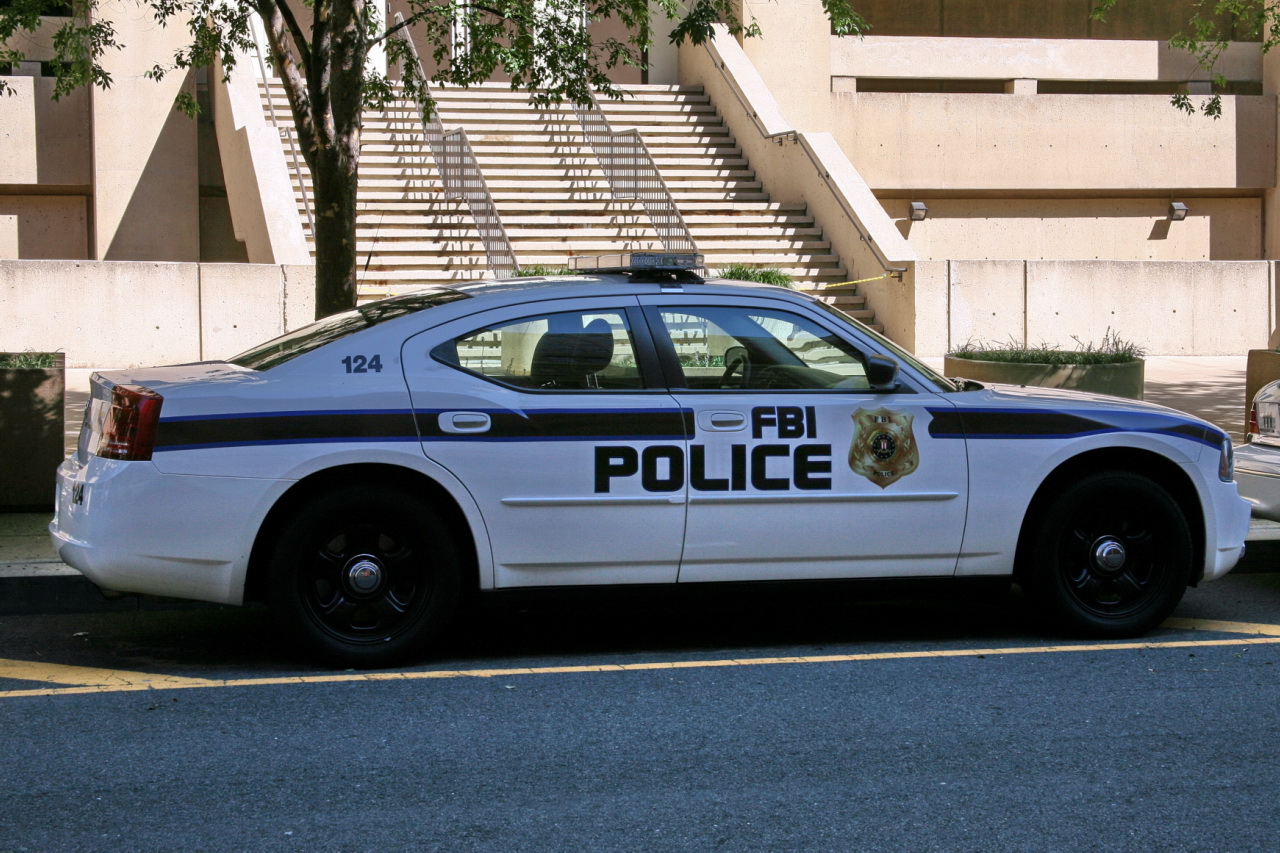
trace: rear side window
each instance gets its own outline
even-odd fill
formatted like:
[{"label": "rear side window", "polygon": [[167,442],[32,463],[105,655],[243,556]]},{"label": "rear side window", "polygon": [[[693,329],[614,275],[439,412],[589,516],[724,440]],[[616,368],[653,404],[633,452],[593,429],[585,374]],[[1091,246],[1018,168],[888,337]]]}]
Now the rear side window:
[{"label": "rear side window", "polygon": [[524,389],[552,391],[587,391],[638,390],[644,388],[625,314],[617,311],[602,310],[541,315],[476,331],[436,347],[432,354],[438,360],[498,382]]},{"label": "rear side window", "polygon": [[470,298],[466,294],[444,288],[435,288],[382,300],[322,319],[253,348],[228,360],[239,366],[257,370],[268,370],[318,348],[360,331],[391,320],[461,299]]}]

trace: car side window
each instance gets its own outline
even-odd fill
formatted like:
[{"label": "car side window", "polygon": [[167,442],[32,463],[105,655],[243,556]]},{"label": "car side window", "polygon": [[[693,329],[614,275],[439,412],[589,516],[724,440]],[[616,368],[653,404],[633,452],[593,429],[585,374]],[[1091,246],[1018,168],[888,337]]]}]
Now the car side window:
[{"label": "car side window", "polygon": [[432,354],[441,361],[507,385],[534,390],[638,390],[644,387],[635,355],[633,340],[625,315],[617,311],[586,311],[548,314],[522,319],[475,331],[436,347]]},{"label": "car side window", "polygon": [[662,324],[674,347],[686,385],[690,390],[870,390],[862,353],[807,318],[789,312],[757,308],[733,307],[683,307],[659,309]]}]

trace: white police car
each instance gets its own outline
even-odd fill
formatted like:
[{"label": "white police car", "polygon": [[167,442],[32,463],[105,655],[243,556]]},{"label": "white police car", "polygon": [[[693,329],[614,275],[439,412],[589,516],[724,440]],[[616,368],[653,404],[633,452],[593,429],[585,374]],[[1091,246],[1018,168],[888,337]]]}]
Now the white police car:
[{"label": "white police car", "polygon": [[1214,426],[1160,406],[1080,393],[978,385],[944,379],[882,337],[808,296],[775,287],[702,280],[659,256],[619,261],[612,272],[467,284],[398,296],[316,322],[227,361],[96,374],[77,454],[62,465],[53,537],[61,557],[104,588],[230,603],[265,599],[293,632],[337,663],[377,666],[422,650],[449,617],[464,589],[887,577],[1014,576],[1070,630],[1104,638],[1136,635],[1162,622],[1189,585],[1226,574],[1242,552],[1250,511],[1233,484],[1231,440]]}]

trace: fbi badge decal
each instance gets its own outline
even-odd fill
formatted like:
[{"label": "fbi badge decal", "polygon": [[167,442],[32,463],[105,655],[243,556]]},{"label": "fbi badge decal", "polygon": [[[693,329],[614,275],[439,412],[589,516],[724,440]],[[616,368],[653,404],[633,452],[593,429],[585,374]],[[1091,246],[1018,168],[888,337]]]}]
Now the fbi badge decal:
[{"label": "fbi badge decal", "polygon": [[905,412],[895,412],[882,407],[874,410],[859,409],[853,414],[854,426],[853,438],[849,453],[849,465],[852,470],[883,489],[919,468],[919,453],[912,429],[913,415]]}]

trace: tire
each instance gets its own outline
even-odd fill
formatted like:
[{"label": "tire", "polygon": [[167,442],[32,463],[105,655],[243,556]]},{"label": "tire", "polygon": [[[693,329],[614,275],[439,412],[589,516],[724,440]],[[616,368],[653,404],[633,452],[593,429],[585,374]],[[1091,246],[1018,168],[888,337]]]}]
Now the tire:
[{"label": "tire", "polygon": [[363,668],[385,667],[425,652],[428,644],[446,625],[456,609],[461,583],[460,560],[455,542],[429,503],[398,489],[354,485],[320,495],[300,506],[278,535],[270,557],[267,600],[284,630],[297,642],[333,665]]},{"label": "tire", "polygon": [[1186,519],[1176,502],[1163,488],[1144,476],[1122,471],[1094,473],[1070,485],[1040,515],[1028,565],[1023,566],[1022,578],[1029,593],[1060,625],[1075,634],[1098,638],[1123,638],[1141,635],[1162,623],[1178,604],[1190,580],[1193,561],[1192,537]]}]

